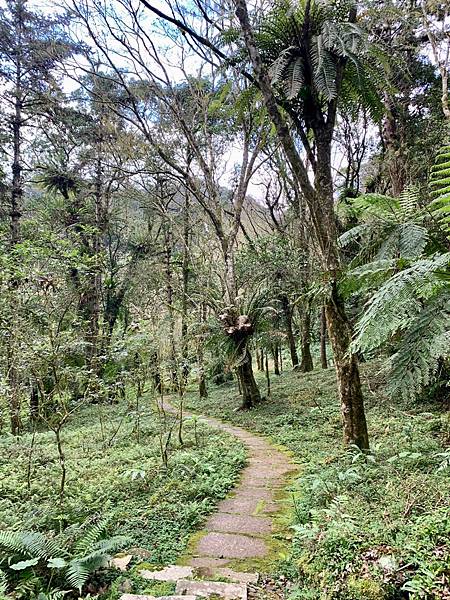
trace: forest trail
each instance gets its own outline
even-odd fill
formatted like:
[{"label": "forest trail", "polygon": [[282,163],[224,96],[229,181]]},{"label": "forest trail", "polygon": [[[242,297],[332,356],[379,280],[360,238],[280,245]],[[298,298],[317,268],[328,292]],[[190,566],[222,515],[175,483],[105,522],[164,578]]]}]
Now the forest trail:
[{"label": "forest trail", "polygon": [[[257,587],[259,575],[257,565],[277,559],[273,549],[273,536],[276,532],[275,518],[283,513],[284,493],[290,477],[298,470],[288,454],[278,449],[266,439],[242,428],[228,424],[211,417],[196,415],[212,427],[219,429],[239,439],[245,446],[248,454],[247,465],[242,471],[240,480],[228,497],[220,502],[215,512],[208,518],[202,531],[194,536],[188,557],[184,561],[184,566],[170,566],[160,571],[141,571],[140,575],[148,579],[176,582],[176,595],[163,597],[169,600],[193,600],[199,598],[222,598],[226,600],[244,600],[263,597]],[[120,600],[153,600],[153,596],[124,594]],[[164,407],[167,412],[175,412],[175,408],[166,402]],[[279,598],[277,594],[268,593],[267,598]],[[194,416],[185,412],[184,417]]]}]

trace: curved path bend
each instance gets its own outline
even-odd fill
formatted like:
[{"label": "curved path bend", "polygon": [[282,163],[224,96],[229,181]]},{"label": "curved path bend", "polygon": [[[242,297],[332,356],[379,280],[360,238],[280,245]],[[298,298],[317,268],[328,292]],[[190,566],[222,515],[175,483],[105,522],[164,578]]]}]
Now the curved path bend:
[{"label": "curved path bend", "polygon": [[[201,598],[220,598],[226,600],[247,600],[251,597],[261,599],[260,590],[256,587],[258,580],[257,566],[275,559],[271,534],[276,534],[275,516],[282,511],[283,494],[288,482],[288,476],[298,470],[287,454],[279,450],[267,440],[240,427],[234,426],[209,417],[200,417],[208,424],[238,438],[247,448],[248,458],[247,465],[242,471],[240,480],[227,498],[220,502],[216,511],[208,519],[202,532],[194,536],[185,566],[169,566],[159,571],[141,570],[140,575],[146,579],[175,582],[175,595],[161,597],[159,600],[195,600]],[[144,595],[123,594],[120,600],[158,600],[152,596]],[[175,407],[165,402],[164,407],[167,412],[176,413]],[[278,598],[285,597],[276,594],[267,596],[263,598]],[[205,581],[205,576],[214,580]],[[249,587],[252,595],[248,596]]]},{"label": "curved path bend", "polygon": [[240,480],[227,498],[219,503],[216,511],[208,519],[202,532],[191,549],[191,557],[188,562],[191,566],[221,573],[225,578],[228,570],[226,565],[242,561],[251,563],[253,559],[275,558],[270,556],[271,547],[268,543],[271,534],[275,532],[274,516],[283,509],[283,501],[278,500],[288,483],[289,475],[297,471],[297,467],[291,460],[288,454],[279,450],[267,440],[240,427],[225,423],[217,419],[198,415],[204,421],[213,427],[235,436],[243,443],[247,450],[248,456],[247,466],[242,471]]}]

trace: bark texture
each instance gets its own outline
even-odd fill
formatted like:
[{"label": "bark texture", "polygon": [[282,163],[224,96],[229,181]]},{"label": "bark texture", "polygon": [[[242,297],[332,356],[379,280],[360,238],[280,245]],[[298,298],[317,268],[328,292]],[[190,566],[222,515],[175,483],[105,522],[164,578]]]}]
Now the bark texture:
[{"label": "bark texture", "polygon": [[369,443],[362,391],[357,357],[348,351],[351,340],[351,328],[344,310],[343,304],[334,287],[332,296],[325,305],[325,309],[329,336],[333,351],[336,366],[338,387],[341,404],[341,410],[343,422],[344,442],[349,445],[353,444],[362,449],[368,449]]},{"label": "bark texture", "polygon": [[321,365],[322,369],[328,369],[327,350],[326,344],[327,338],[327,329],[326,320],[325,307],[322,307],[320,315],[320,353]]},{"label": "bark texture", "polygon": [[[241,26],[244,40],[253,69],[253,74],[258,84],[263,100],[291,169],[294,184],[302,193],[310,214],[315,240],[328,286],[330,297],[326,304],[326,313],[330,339],[334,354],[344,429],[344,440],[347,444],[354,443],[363,449],[368,448],[368,437],[357,357],[350,351],[351,331],[345,312],[343,300],[339,297],[337,284],[341,268],[337,237],[336,221],[334,210],[333,183],[331,168],[331,146],[336,118],[339,95],[346,61],[342,58],[337,58],[335,83],[337,92],[336,97],[328,101],[324,109],[314,93],[309,94],[302,113],[303,122],[314,134],[315,156],[311,156],[314,175],[314,185],[310,180],[307,166],[298,152],[293,135],[281,110],[266,67],[260,55],[245,0],[234,0],[236,14]],[[308,146],[303,126],[300,121],[296,126]],[[303,49],[309,57],[310,41],[306,36]],[[351,21],[357,19],[354,7],[348,16]]]},{"label": "bark texture", "polygon": [[289,301],[288,297],[284,294],[281,299],[282,308],[286,325],[286,330],[288,341],[292,365],[293,369],[297,368],[299,364],[299,359],[297,351],[296,341],[293,328],[293,319],[292,308]]},{"label": "bark texture", "polygon": [[242,408],[247,410],[251,408],[261,400],[260,392],[255,380],[252,365],[252,358],[249,350],[247,349],[243,360],[237,368],[237,372],[242,394]]},{"label": "bark texture", "polygon": [[310,345],[311,343],[311,323],[310,308],[306,306],[301,315],[301,361],[299,369],[303,372],[308,372],[312,371],[314,367],[313,362]]}]

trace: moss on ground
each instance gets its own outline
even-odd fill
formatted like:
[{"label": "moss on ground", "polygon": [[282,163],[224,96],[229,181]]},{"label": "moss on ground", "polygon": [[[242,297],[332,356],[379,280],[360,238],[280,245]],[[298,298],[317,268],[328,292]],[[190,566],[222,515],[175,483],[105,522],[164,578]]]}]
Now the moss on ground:
[{"label": "moss on ground", "polygon": [[[53,433],[41,431],[36,434],[30,464],[30,489],[27,488],[27,472],[32,436],[29,432],[17,438],[7,435],[0,436],[0,529],[58,531],[62,528],[101,516],[110,520],[112,534],[126,534],[130,539],[129,547],[143,548],[146,561],[156,566],[175,562],[185,549],[192,533],[201,527],[207,515],[212,512],[220,499],[224,498],[238,479],[246,459],[245,449],[238,440],[203,423],[193,424],[191,419],[185,423],[182,447],[174,435],[169,447],[168,468],[163,467],[160,454],[160,423],[147,398],[148,403],[139,416],[139,433],[136,428],[136,414],[126,405],[86,407],[76,414],[63,430],[62,438],[66,456],[67,480],[64,501],[58,502],[60,471]],[[149,584],[135,575],[128,573],[119,576],[110,597],[115,599],[131,580],[131,589],[125,590],[135,593],[147,590]],[[134,561],[142,563],[142,558]]]},{"label": "moss on ground", "polygon": [[[206,400],[200,400],[194,390],[187,396],[189,409],[201,414],[216,416],[264,435],[291,451],[294,459],[300,466],[300,473],[293,485],[290,518],[282,526],[291,538],[288,551],[275,543],[273,551],[279,553],[277,565],[271,571],[284,574],[298,583],[291,593],[291,599],[342,600],[421,598],[436,600],[449,595],[450,559],[449,540],[450,534],[450,452],[446,449],[450,441],[450,420],[445,406],[427,401],[416,403],[388,399],[384,393],[383,376],[378,362],[369,362],[361,366],[372,452],[367,456],[354,448],[345,449],[342,444],[342,432],[334,369],[317,370],[309,374],[286,371],[279,377],[272,376],[272,397],[248,412],[236,410],[240,403],[234,383],[212,388]],[[264,387],[264,379],[260,375],[259,384]]]}]

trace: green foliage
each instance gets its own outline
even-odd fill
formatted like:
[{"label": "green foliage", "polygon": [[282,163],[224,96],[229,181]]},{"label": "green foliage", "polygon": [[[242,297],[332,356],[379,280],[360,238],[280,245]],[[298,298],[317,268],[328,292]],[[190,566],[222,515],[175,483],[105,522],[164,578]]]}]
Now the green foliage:
[{"label": "green foliage", "polygon": [[450,481],[448,473],[446,448],[450,433],[448,415],[442,414],[441,406],[424,400],[420,405],[398,396],[392,400],[384,394],[385,378],[380,372],[381,362],[370,361],[361,365],[368,421],[370,426],[372,453],[366,454],[353,447],[346,451],[340,443],[340,419],[333,369],[305,374],[286,372],[272,382],[272,399],[262,403],[247,413],[233,411],[236,403],[231,386],[226,394],[223,388],[210,389],[209,399],[202,400],[192,393],[187,398],[188,405],[199,412],[216,415],[272,438],[292,451],[301,471],[299,477],[292,485],[292,550],[279,569],[288,569],[294,584],[288,594],[289,600],[386,600],[405,597],[406,589],[417,589],[414,600],[445,598],[450,553],[448,543]]},{"label": "green foliage", "polygon": [[447,356],[450,348],[450,333],[448,327],[450,315],[450,298],[448,284],[440,275],[447,270],[450,260],[450,253],[415,261],[411,266],[395,274],[382,284],[371,298],[357,325],[354,349],[364,352],[369,352],[390,342],[395,342],[395,352],[390,359],[389,391],[394,395],[400,394],[406,397],[417,397],[434,379],[441,360]]},{"label": "green foliage", "polygon": [[450,230],[450,145],[446,142],[440,149],[438,155],[436,156],[435,163],[431,170],[429,183],[432,200],[431,208],[440,221],[448,234]]},{"label": "green foliage", "polygon": [[[40,557],[37,565],[18,571],[8,569],[7,565],[0,565],[24,590],[23,600],[32,598],[32,591],[42,587],[42,572],[53,574],[53,582],[62,589],[76,586],[84,580],[87,573],[101,567],[105,556],[115,553],[120,540],[120,548],[141,547],[154,565],[174,562],[185,549],[192,533],[201,526],[205,517],[234,484],[245,461],[244,448],[233,438],[211,429],[204,421],[185,420],[183,448],[174,441],[169,444],[169,460],[167,469],[163,468],[160,455],[160,421],[152,399],[145,396],[138,416],[131,397],[119,404],[85,406],[73,416],[63,433],[67,474],[66,494],[62,502],[55,502],[59,477],[58,457],[51,433],[38,429],[31,454],[32,434],[26,432],[18,438],[6,435],[0,436],[0,532],[18,556],[12,564],[34,558],[35,554],[24,553],[26,546]],[[133,479],[126,473],[138,469],[144,476]],[[27,464],[30,459],[30,490],[27,485]],[[133,592],[145,591],[136,579]],[[172,425],[175,417],[166,415],[167,424]],[[66,583],[54,581],[64,574]],[[32,534],[18,533],[25,529],[33,529]],[[107,537],[112,528],[118,537]],[[45,534],[54,530],[63,532],[52,535]],[[80,528],[78,524],[87,521],[89,525]],[[139,436],[136,430],[137,418],[140,426]],[[105,521],[94,517],[103,513]],[[99,579],[106,578],[101,568]],[[116,578],[118,573],[106,576]],[[111,524],[105,531],[106,521]]]},{"label": "green foliage", "polygon": [[317,95],[328,102],[336,99],[338,82],[338,66],[343,58],[345,62],[344,79],[342,85],[342,102],[354,105],[362,100],[363,104],[371,110],[374,116],[381,113],[380,102],[373,82],[375,70],[370,68],[369,47],[365,34],[356,23],[350,22],[349,17],[354,7],[352,2],[299,2],[295,6],[288,0],[278,0],[270,12],[262,18],[255,36],[264,61],[267,63],[272,83],[282,97],[291,103],[302,103],[310,95]]},{"label": "green foliage", "polygon": [[404,191],[398,199],[378,194],[365,194],[354,199],[349,198],[340,204],[339,211],[341,218],[348,222],[356,220],[359,222],[341,235],[339,240],[341,248],[350,255],[349,267],[354,268],[366,263],[399,258],[410,259],[420,257],[425,249],[428,241],[428,231],[424,223],[424,214],[419,205],[419,194],[417,188],[411,187]]},{"label": "green foliage", "polygon": [[20,579],[29,579],[32,572],[35,576],[39,585],[46,586],[51,580],[55,585],[59,582],[64,588],[68,585],[80,592],[88,579],[95,571],[106,566],[112,554],[129,543],[129,539],[123,536],[106,537],[107,523],[103,521],[92,525],[84,530],[75,531],[79,535],[78,539],[73,539],[74,532],[70,527],[62,534],[44,534],[37,532],[0,531],[0,563],[6,571],[21,572],[17,583],[15,575],[11,575],[11,583],[20,585]]}]

